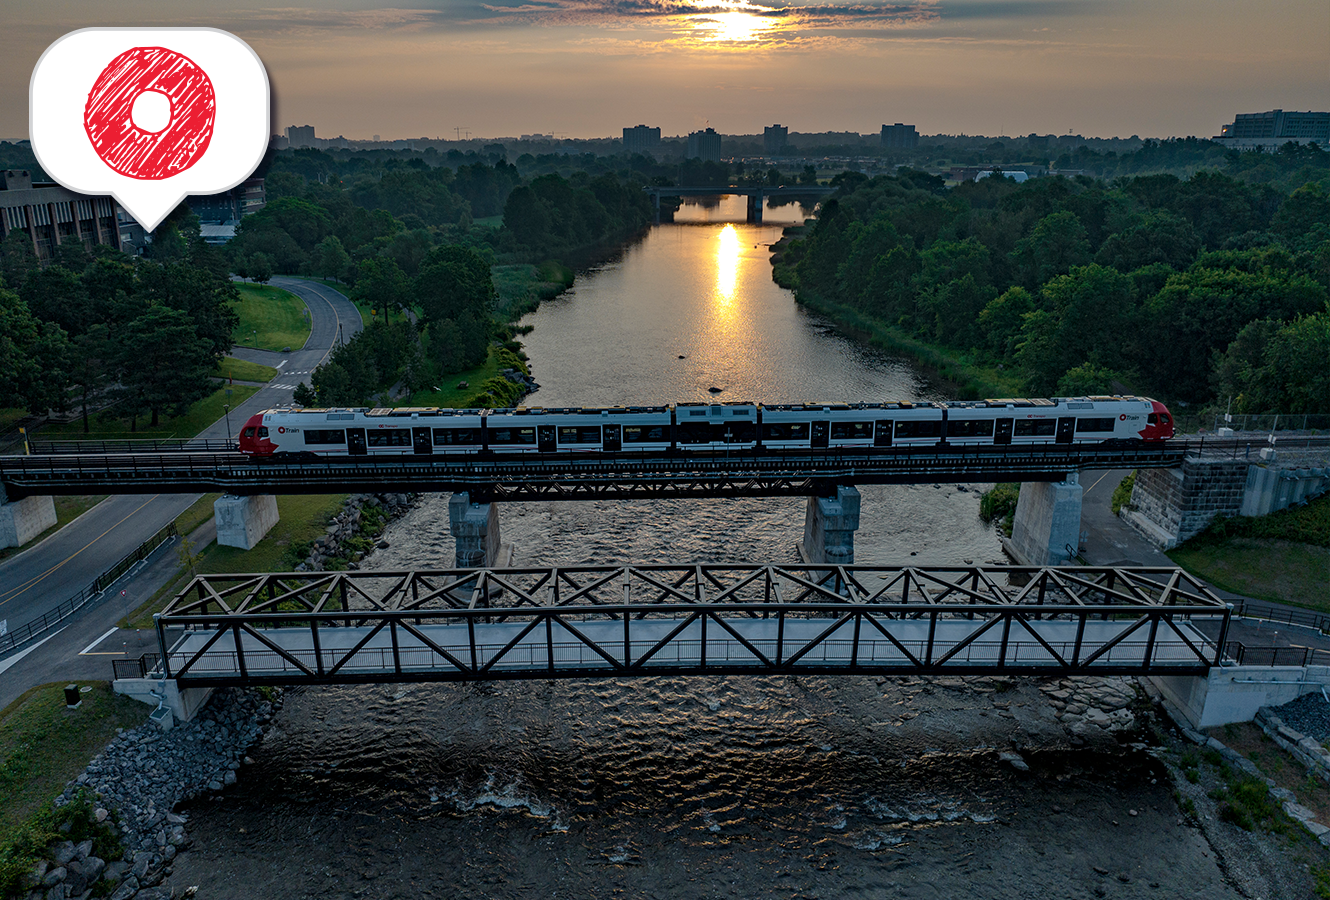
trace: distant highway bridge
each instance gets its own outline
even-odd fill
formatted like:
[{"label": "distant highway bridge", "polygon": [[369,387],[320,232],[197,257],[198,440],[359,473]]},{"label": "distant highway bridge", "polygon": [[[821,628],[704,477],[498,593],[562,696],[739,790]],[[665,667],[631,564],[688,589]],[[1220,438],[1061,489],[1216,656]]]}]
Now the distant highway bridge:
[{"label": "distant highway bridge", "polygon": [[832,194],[837,189],[829,186],[812,185],[792,186],[733,185],[729,186],[649,186],[643,189],[652,198],[655,223],[660,223],[660,199],[664,196],[715,196],[738,195],[748,197],[746,221],[756,224],[762,224],[764,200],[769,197],[795,197],[820,198]]}]

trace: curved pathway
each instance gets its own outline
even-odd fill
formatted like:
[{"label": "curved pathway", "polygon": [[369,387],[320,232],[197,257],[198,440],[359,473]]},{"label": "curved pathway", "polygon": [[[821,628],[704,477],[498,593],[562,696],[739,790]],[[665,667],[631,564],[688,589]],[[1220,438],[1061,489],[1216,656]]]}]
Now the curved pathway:
[{"label": "curved pathway", "polygon": [[[13,627],[20,626],[57,607],[191,506],[201,495],[157,494],[151,495],[112,496],[44,540],[0,564],[0,618]],[[244,402],[229,411],[230,435],[225,417],[199,433],[200,438],[222,440],[234,435],[248,417],[265,409],[289,403],[296,384],[308,380],[313,369],[326,359],[339,339],[348,340],[362,328],[359,312],[344,295],[328,287],[296,278],[273,278],[272,283],[300,297],[310,309],[311,335],[301,349],[284,354],[238,348],[235,356],[279,368],[279,374]]]}]

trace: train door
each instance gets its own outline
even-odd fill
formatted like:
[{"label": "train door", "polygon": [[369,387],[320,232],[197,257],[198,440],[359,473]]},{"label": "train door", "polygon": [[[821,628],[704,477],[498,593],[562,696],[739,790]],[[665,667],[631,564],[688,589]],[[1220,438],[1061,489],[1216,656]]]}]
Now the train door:
[{"label": "train door", "polygon": [[556,451],[556,429],[554,425],[538,425],[537,429],[538,451],[542,453],[551,453]]},{"label": "train door", "polygon": [[825,420],[819,421],[815,420],[811,423],[810,440],[810,447],[813,449],[826,449],[829,445],[829,422]]},{"label": "train door", "polygon": [[1073,417],[1061,417],[1057,419],[1057,428],[1055,442],[1059,444],[1068,444],[1073,443],[1076,419],[1073,415]]},{"label": "train door", "polygon": [[890,447],[892,443],[893,422],[890,420],[879,420],[875,422],[874,433],[874,447]]},{"label": "train door", "polygon": [[621,450],[621,426],[617,424],[605,424],[602,429],[603,435],[603,440],[602,445],[604,450],[608,452],[615,452]]},{"label": "train door", "polygon": [[412,429],[413,443],[413,452],[418,455],[432,455],[432,438],[431,429],[427,427],[415,427]]},{"label": "train door", "polygon": [[367,454],[367,446],[364,428],[347,428],[347,436],[348,454],[354,456]]},{"label": "train door", "polygon": [[1013,425],[1013,418],[998,418],[996,422],[994,442],[995,445],[1008,445],[1012,443]]}]

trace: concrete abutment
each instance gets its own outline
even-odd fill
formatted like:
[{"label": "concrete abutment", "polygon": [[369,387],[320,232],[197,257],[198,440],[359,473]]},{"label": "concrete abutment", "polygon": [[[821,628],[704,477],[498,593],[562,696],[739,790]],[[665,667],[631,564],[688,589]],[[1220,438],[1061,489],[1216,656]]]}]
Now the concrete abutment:
[{"label": "concrete abutment", "polygon": [[452,495],[448,504],[450,528],[455,540],[455,565],[459,568],[484,568],[503,567],[511,564],[512,546],[501,544],[497,505],[493,503],[472,503],[468,492],[459,492]]},{"label": "concrete abutment", "polygon": [[214,509],[218,544],[248,550],[253,548],[279,520],[279,515],[275,495],[238,496],[227,494],[214,501]]},{"label": "concrete abutment", "polygon": [[11,501],[0,487],[0,549],[24,545],[58,522],[52,496],[31,496]]}]

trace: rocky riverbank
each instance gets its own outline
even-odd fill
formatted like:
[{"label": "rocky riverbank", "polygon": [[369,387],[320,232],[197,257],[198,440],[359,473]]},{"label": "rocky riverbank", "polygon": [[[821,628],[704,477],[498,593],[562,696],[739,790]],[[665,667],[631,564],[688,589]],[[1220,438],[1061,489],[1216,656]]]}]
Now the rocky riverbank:
[{"label": "rocky riverbank", "polygon": [[161,884],[171,873],[176,854],[193,842],[186,828],[187,816],[175,813],[177,804],[234,785],[248,759],[245,753],[258,741],[281,702],[279,694],[270,699],[256,691],[223,689],[217,690],[193,720],[164,733],[151,723],[120,732],[56,801],[57,807],[91,796],[96,821],[107,827],[120,844],[121,858],[104,859],[93,854],[94,841],[54,843],[48,859],[38,863],[30,877],[27,900],[75,900],[108,896],[113,900],[168,900],[174,895]]},{"label": "rocky riverbank", "polygon": [[362,560],[377,549],[386,549],[390,544],[380,536],[387,524],[403,515],[415,505],[421,495],[405,493],[382,493],[378,494],[353,494],[343,503],[343,507],[330,521],[325,535],[309,543],[307,556],[295,567],[295,571],[323,571],[330,568],[358,568]]}]

